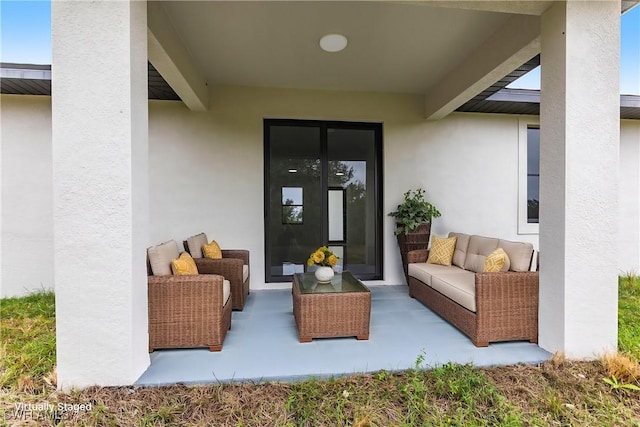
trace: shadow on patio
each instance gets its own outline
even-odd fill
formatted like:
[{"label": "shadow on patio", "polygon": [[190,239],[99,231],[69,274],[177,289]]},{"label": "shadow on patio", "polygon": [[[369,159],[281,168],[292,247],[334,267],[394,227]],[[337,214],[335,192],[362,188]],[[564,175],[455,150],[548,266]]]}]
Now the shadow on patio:
[{"label": "shadow on patio", "polygon": [[227,333],[222,352],[210,352],[206,349],[162,350],[151,353],[151,364],[135,385],[199,384],[234,381],[288,381],[305,379],[311,377],[326,377],[385,370],[391,371],[412,368],[421,352],[425,355],[424,366],[433,366],[450,362],[462,364],[471,363],[477,366],[507,365],[520,363],[534,364],[547,360],[551,354],[529,342],[516,342],[494,343],[485,348],[476,348],[466,336],[417,301],[409,297],[407,286],[369,286],[372,294],[370,337],[368,341],[359,341],[354,338],[315,339],[310,343],[299,343],[293,315],[291,289],[251,291],[243,312],[232,312],[232,329]]}]

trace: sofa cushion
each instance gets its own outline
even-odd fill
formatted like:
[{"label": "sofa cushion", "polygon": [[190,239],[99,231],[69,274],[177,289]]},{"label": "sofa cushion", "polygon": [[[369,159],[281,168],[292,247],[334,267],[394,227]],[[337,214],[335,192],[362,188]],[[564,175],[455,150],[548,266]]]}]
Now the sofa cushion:
[{"label": "sofa cushion", "polygon": [[480,274],[483,270],[485,258],[490,254],[498,247],[499,239],[473,235],[470,238],[464,269],[472,271]]},{"label": "sofa cushion", "polygon": [[431,286],[432,280],[432,276],[438,276],[442,274],[460,272],[466,272],[464,270],[454,266],[444,266],[436,264],[418,263],[410,263],[408,266],[408,275],[417,279],[429,286]]},{"label": "sofa cushion", "polygon": [[495,272],[508,271],[510,264],[509,258],[503,248],[498,248],[494,251],[485,259],[483,267],[483,272]]},{"label": "sofa cushion", "polygon": [[249,275],[249,266],[245,264],[244,266],[243,264],[243,280],[242,278],[243,284],[248,279]]},{"label": "sofa cushion", "polygon": [[230,281],[225,279],[223,282],[223,306],[227,304],[228,301],[231,294],[230,285]]},{"label": "sofa cushion", "polygon": [[530,243],[518,242],[514,242],[500,239],[497,246],[504,249],[508,256],[510,261],[510,270],[520,272],[529,271],[533,254],[533,245]]},{"label": "sofa cushion", "polygon": [[174,239],[158,245],[149,247],[147,251],[153,275],[158,276],[165,276],[172,275],[171,264],[171,260],[175,259],[179,257],[179,253],[177,244]]},{"label": "sofa cushion", "polygon": [[460,270],[457,272],[452,272],[435,275],[432,278],[432,288],[471,311],[476,313],[475,286],[475,273],[468,271]]},{"label": "sofa cushion", "polygon": [[212,239],[211,243],[207,244],[206,243],[201,246],[202,252],[205,258],[212,259],[222,259],[222,252],[220,247],[216,241]]},{"label": "sofa cushion", "polygon": [[451,266],[452,258],[454,253],[456,241],[456,237],[443,238],[434,235],[432,238],[432,242],[427,261],[430,264],[437,264],[445,266]]},{"label": "sofa cushion", "polygon": [[202,247],[203,245],[208,243],[207,237],[205,233],[200,233],[200,234],[189,237],[187,241],[188,249],[190,253],[193,258],[203,258]]},{"label": "sofa cushion", "polygon": [[470,237],[470,235],[462,233],[458,233],[450,232],[448,237],[456,237],[456,244],[454,254],[452,260],[452,264],[461,268],[464,268],[464,265],[468,248]]},{"label": "sofa cushion", "polygon": [[182,252],[178,258],[171,260],[171,269],[174,275],[197,275],[198,273],[197,267],[192,257],[186,252]]}]

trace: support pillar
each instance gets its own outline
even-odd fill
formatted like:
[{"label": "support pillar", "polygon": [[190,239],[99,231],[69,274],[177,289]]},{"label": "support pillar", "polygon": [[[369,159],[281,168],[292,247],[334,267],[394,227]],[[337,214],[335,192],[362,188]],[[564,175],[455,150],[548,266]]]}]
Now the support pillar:
[{"label": "support pillar", "polygon": [[54,261],[56,300],[58,387],[64,389],[94,385],[108,386],[132,384],[149,366],[145,248],[148,241],[148,127],[147,72],[147,32],[146,1],[115,1],[52,2],[52,120],[54,219]]},{"label": "support pillar", "polygon": [[541,24],[541,173],[540,249],[541,253],[539,342],[542,347],[551,352],[559,351],[572,358],[589,359],[617,348],[617,249],[619,138],[619,71],[620,1],[578,1],[557,2],[543,14]]}]

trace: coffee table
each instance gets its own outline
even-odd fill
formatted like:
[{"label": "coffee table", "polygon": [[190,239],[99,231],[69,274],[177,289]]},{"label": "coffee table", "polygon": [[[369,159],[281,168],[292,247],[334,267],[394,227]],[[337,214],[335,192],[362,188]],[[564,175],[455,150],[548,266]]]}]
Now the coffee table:
[{"label": "coffee table", "polygon": [[311,342],[313,338],[343,337],[354,336],[359,340],[368,340],[369,332],[371,305],[371,295],[370,290],[349,272],[345,271],[334,276],[330,284],[319,284],[313,273],[298,273],[293,275],[293,310],[300,342]]}]

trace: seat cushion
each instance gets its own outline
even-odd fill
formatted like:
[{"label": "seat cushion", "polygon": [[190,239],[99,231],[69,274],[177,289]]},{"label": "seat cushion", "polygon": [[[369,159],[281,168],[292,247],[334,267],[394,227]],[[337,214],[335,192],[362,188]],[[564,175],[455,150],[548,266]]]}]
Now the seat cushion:
[{"label": "seat cushion", "polygon": [[467,234],[461,233],[450,232],[448,237],[456,237],[456,244],[454,254],[452,260],[452,264],[463,269],[464,265],[468,248],[469,242],[471,236]]},{"label": "seat cushion", "polygon": [[432,287],[432,276],[437,276],[441,274],[461,272],[466,272],[464,270],[454,266],[443,266],[438,264],[418,263],[410,263],[408,266],[408,275],[417,279],[424,283],[428,286]]},{"label": "seat cushion", "polygon": [[249,266],[245,264],[244,266],[243,264],[243,284],[248,279],[249,275]]},{"label": "seat cushion", "polygon": [[223,306],[227,304],[228,301],[231,294],[230,284],[229,280],[224,279],[223,284]]},{"label": "seat cushion", "polygon": [[193,258],[203,258],[202,247],[203,245],[208,243],[207,237],[205,233],[200,233],[200,234],[192,236],[187,239],[188,250]]},{"label": "seat cushion", "polygon": [[484,262],[487,256],[493,252],[498,247],[499,239],[473,235],[470,237],[464,269],[479,273],[483,272]]},{"label": "seat cushion", "polygon": [[178,258],[171,261],[171,268],[174,275],[197,275],[198,273],[197,267],[192,257],[186,252],[182,252]]},{"label": "seat cushion", "polygon": [[471,311],[476,313],[475,286],[475,273],[469,271],[461,270],[458,272],[453,272],[440,274],[432,277],[432,288]]},{"label": "seat cushion", "polygon": [[510,270],[520,272],[529,271],[533,254],[533,245],[530,243],[518,242],[514,242],[500,239],[498,243],[498,247],[502,248],[508,255],[510,262]]},{"label": "seat cushion", "polygon": [[171,264],[171,260],[178,258],[180,254],[179,253],[177,243],[175,240],[170,240],[159,245],[148,247],[148,255],[153,275],[158,276],[165,276],[172,275]]},{"label": "seat cushion", "polygon": [[432,242],[427,261],[430,264],[437,264],[445,266],[451,266],[452,258],[454,253],[456,241],[456,237],[443,238],[434,235],[432,238]]}]

